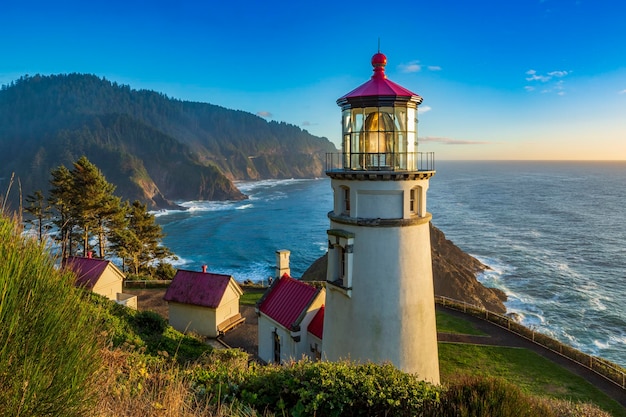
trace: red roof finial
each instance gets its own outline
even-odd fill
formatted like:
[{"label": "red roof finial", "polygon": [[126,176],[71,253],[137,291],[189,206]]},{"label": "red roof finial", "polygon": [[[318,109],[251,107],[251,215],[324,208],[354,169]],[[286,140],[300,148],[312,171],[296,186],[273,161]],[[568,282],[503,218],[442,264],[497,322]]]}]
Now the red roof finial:
[{"label": "red roof finial", "polygon": [[371,63],[373,67],[374,74],[371,78],[379,78],[386,79],[385,71],[385,67],[387,63],[387,59],[385,55],[379,52],[374,54],[371,60]]}]

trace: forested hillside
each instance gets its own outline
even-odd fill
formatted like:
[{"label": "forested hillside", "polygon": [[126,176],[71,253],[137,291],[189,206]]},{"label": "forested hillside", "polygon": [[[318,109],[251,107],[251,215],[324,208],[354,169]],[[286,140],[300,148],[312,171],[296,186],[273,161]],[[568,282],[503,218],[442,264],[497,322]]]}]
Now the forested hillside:
[{"label": "forested hillside", "polygon": [[69,74],[46,76],[26,76],[0,89],[0,196],[6,194],[13,173],[15,187],[8,197],[12,204],[17,204],[16,184],[20,184],[22,196],[47,189],[51,170],[62,164],[68,166],[83,155],[99,167],[110,182],[116,185],[118,194],[125,199],[142,201],[153,208],[169,207],[173,201],[198,199],[211,200],[240,199],[246,198],[231,181],[276,178],[305,178],[323,175],[324,153],[336,151],[334,145],[325,138],[316,137],[293,125],[267,121],[250,113],[226,109],[215,105],[175,100],[157,92],[133,89],[92,75]]}]

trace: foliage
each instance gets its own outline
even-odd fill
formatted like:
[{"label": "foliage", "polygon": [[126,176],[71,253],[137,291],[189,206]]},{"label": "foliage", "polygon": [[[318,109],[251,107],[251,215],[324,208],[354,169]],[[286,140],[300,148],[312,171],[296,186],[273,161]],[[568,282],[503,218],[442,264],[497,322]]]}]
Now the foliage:
[{"label": "foliage", "polygon": [[112,348],[142,349],[147,354],[153,356],[165,356],[173,358],[178,362],[182,364],[192,361],[211,351],[211,347],[198,338],[191,335],[185,335],[172,328],[162,316],[150,311],[137,311],[125,307],[96,294],[90,294],[91,304],[100,318],[100,326]]},{"label": "foliage", "polygon": [[26,196],[26,203],[28,204],[24,209],[25,213],[29,214],[32,218],[26,220],[27,223],[31,223],[36,227],[38,240],[42,243],[45,227],[44,223],[49,217],[50,206],[47,203],[41,190],[37,190],[31,195]]},{"label": "foliage", "polygon": [[147,206],[136,200],[130,206],[127,202],[124,208],[125,217],[124,227],[114,228],[111,238],[114,250],[118,256],[122,258],[124,262],[132,267],[132,273],[136,275],[141,274],[154,275],[159,268],[151,266],[154,261],[159,260],[161,274],[172,274],[173,268],[164,266],[162,260],[172,255],[171,251],[160,244],[164,235],[160,226],[156,223],[154,215],[148,212]]},{"label": "foliage", "polygon": [[255,368],[255,372],[239,385],[239,395],[242,401],[260,409],[267,408],[276,412],[284,412],[294,416],[322,415],[327,416],[418,416],[426,405],[437,401],[440,393],[439,388],[430,384],[419,380],[417,376],[403,373],[390,364],[377,365],[370,363],[366,364],[315,362],[302,360],[283,366],[268,366]]},{"label": "foliage", "polygon": [[52,259],[41,244],[31,239],[22,237],[16,223],[0,216],[0,388],[0,402],[4,416],[30,415],[34,416],[47,415],[79,416],[89,410],[93,402],[95,385],[100,363],[97,321],[81,298],[81,293],[73,287],[73,276],[57,270]]},{"label": "foliage", "polygon": [[441,416],[468,417],[495,416],[544,417],[550,417],[554,416],[548,405],[525,394],[517,387],[500,379],[471,377],[459,380],[449,386],[442,397],[436,414]]}]

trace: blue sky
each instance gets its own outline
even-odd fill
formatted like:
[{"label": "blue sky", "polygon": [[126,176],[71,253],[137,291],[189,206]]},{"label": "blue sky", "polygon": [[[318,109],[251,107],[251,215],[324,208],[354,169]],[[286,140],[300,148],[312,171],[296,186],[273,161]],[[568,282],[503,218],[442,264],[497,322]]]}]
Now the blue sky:
[{"label": "blue sky", "polygon": [[369,79],[372,73],[370,59],[379,45],[388,59],[387,77],[424,97],[419,122],[420,151],[435,151],[437,159],[557,159],[626,160],[626,1],[610,0],[392,1],[234,1],[45,1],[2,0],[0,7],[0,84],[6,84],[25,74],[90,73],[137,88],[153,89],[179,99],[207,102],[294,124],[340,144],[340,112],[335,100]]}]

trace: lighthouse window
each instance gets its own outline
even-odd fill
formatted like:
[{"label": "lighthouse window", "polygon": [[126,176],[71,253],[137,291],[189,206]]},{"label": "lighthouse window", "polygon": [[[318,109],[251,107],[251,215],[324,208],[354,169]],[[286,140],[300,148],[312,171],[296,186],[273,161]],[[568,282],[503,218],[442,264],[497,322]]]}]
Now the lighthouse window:
[{"label": "lighthouse window", "polygon": [[329,242],[328,261],[329,267],[327,271],[327,282],[332,285],[334,289],[342,292],[350,298],[352,289],[352,268],[354,244],[354,235],[347,231],[336,229],[332,229],[328,231]]},{"label": "lighthouse window", "polygon": [[421,187],[418,186],[410,190],[409,195],[409,210],[411,215],[421,215],[421,198],[422,192]]},{"label": "lighthouse window", "polygon": [[340,188],[342,196],[342,201],[343,205],[342,210],[342,214],[349,215],[350,215],[350,190],[348,187],[342,186]]},{"label": "lighthouse window", "polygon": [[346,272],[346,268],[345,249],[340,246],[337,248],[339,265],[338,271],[339,273],[339,280],[342,284],[342,286],[347,287]]}]

